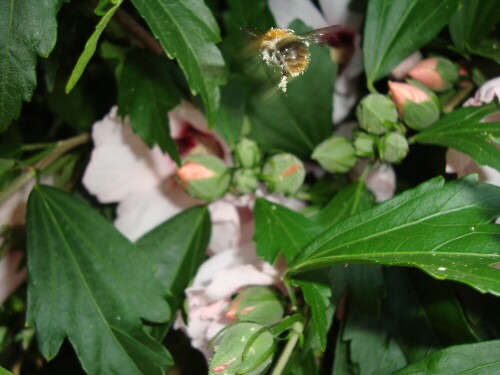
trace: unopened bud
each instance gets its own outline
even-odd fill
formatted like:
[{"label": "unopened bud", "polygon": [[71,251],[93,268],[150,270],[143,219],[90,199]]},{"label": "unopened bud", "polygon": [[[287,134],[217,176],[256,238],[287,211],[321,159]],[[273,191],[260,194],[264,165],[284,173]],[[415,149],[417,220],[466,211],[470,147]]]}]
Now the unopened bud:
[{"label": "unopened bud", "polygon": [[263,178],[265,181],[270,192],[280,192],[286,194],[293,194],[297,192],[302,185],[305,177],[305,170],[303,164],[300,159],[289,153],[279,153],[281,154],[276,154],[267,159],[263,169]]},{"label": "unopened bud", "polygon": [[408,126],[416,130],[422,130],[428,127],[438,119],[440,114],[440,110],[437,98],[432,92],[428,91],[422,87],[418,87],[416,84],[402,83],[389,81],[388,83],[391,96],[397,107],[401,117]]},{"label": "unopened bud", "polygon": [[254,169],[250,169],[242,168],[235,171],[233,175],[232,184],[239,193],[246,194],[254,192],[258,186],[258,170]]},{"label": "unopened bud", "polygon": [[435,58],[430,58],[422,60],[407,73],[413,79],[419,82],[429,89],[436,91],[442,91],[450,89],[458,80],[458,67],[451,61],[445,58],[439,57]]},{"label": "unopened bud", "polygon": [[252,168],[259,167],[261,160],[261,153],[260,149],[255,141],[245,138],[243,138],[237,145],[235,149],[235,155],[237,163],[242,167],[247,168]]},{"label": "unopened bud", "polygon": [[343,173],[354,167],[357,161],[356,152],[353,146],[345,137],[333,136],[324,141],[316,147],[311,157],[311,158],[315,160],[327,171],[334,173]]},{"label": "unopened bud", "polygon": [[374,152],[376,141],[375,135],[365,133],[365,132],[360,131],[353,134],[353,143],[357,156],[362,157],[372,157],[374,154]]},{"label": "unopened bud", "polygon": [[375,93],[368,95],[362,99],[357,108],[356,113],[361,129],[362,128],[371,133],[379,135],[384,133],[394,128],[398,118],[396,107],[394,103],[384,95]]},{"label": "unopened bud", "polygon": [[[214,375],[261,374],[268,368],[272,361],[273,350],[275,346],[274,336],[260,324],[247,322],[242,322],[233,324],[224,331],[216,346],[216,350],[209,363],[209,375]],[[252,339],[254,339],[248,347],[247,344]]]},{"label": "unopened bud", "polygon": [[226,314],[227,317],[233,320],[252,321],[267,326],[275,323],[283,317],[284,311],[283,305],[273,288],[265,286],[252,286],[247,288],[243,291],[232,301]]},{"label": "unopened bud", "polygon": [[407,154],[409,150],[409,146],[407,141],[405,137],[399,133],[394,132],[388,133],[383,136],[380,142],[379,149],[381,159],[391,163],[399,163]]},{"label": "unopened bud", "polygon": [[180,183],[191,196],[204,200],[211,201],[221,197],[228,189],[230,181],[230,174],[228,169],[222,160],[212,155],[194,155],[187,160],[181,168],[177,169],[176,176]]}]

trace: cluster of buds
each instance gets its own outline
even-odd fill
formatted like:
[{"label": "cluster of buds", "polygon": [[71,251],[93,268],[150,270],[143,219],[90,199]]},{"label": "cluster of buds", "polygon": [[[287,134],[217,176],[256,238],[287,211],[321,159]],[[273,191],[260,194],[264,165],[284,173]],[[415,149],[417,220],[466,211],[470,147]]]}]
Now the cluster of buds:
[{"label": "cluster of buds", "polygon": [[239,194],[246,194],[255,192],[261,181],[265,183],[269,192],[282,193],[288,195],[293,195],[299,190],[303,183],[305,176],[304,166],[300,159],[289,153],[280,153],[269,156],[264,164],[261,151],[255,141],[243,138],[235,148],[234,153],[236,166],[229,169],[220,158],[212,155],[197,155],[187,158],[175,174],[180,183],[191,196],[208,201],[212,201],[221,197],[232,187],[233,191]]}]

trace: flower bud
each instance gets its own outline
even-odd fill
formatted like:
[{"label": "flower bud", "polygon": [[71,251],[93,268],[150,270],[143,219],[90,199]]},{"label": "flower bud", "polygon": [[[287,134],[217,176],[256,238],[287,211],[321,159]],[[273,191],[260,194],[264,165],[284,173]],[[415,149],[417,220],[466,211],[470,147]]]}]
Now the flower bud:
[{"label": "flower bud", "polygon": [[446,58],[439,57],[437,58],[430,58],[422,60],[408,72],[408,75],[428,88],[435,91],[442,91],[450,89],[458,80],[458,67]]},{"label": "flower bud", "polygon": [[228,189],[230,182],[230,174],[228,169],[222,160],[212,155],[193,155],[184,163],[182,167],[177,169],[176,176],[180,183],[191,196],[204,200],[211,201],[221,197]]},{"label": "flower bud", "polygon": [[374,135],[359,131],[353,135],[354,138],[353,143],[357,156],[362,157],[372,157],[374,154],[376,139]]},{"label": "flower bud", "polygon": [[250,169],[242,168],[243,169],[238,169],[233,173],[232,183],[235,188],[239,193],[246,194],[254,192],[258,186],[258,170],[254,169]]},{"label": "flower bud", "polygon": [[[241,322],[230,326],[222,333],[223,335],[218,341],[215,352],[210,361],[209,366],[209,375],[215,375],[219,374],[230,375],[242,374],[255,375],[262,374],[272,362],[272,356],[275,346],[274,336],[266,329],[262,330],[263,326],[257,323]],[[252,337],[256,339],[247,348],[247,344]]]},{"label": "flower bud", "polygon": [[440,114],[440,110],[437,98],[431,92],[423,90],[423,88],[413,84],[402,83],[389,81],[389,89],[392,99],[396,104],[399,113],[401,117],[408,126],[416,130],[422,130],[428,127],[438,119]]},{"label": "flower bud", "polygon": [[380,142],[379,149],[381,159],[391,163],[399,163],[407,154],[409,150],[409,146],[407,141],[405,137],[399,133],[394,132],[388,133],[383,136]]},{"label": "flower bud", "polygon": [[346,172],[353,167],[357,161],[355,149],[347,139],[339,136],[333,136],[324,141],[316,147],[311,157],[313,159],[319,162],[320,165],[326,170],[333,173],[337,172],[342,173]]},{"label": "flower bud", "polygon": [[298,158],[291,154],[287,153],[282,153],[280,154],[276,154],[267,159],[263,169],[263,178],[266,182],[268,188],[270,192],[279,192],[287,194],[294,194],[299,190],[303,183],[305,176],[305,172],[303,164]]},{"label": "flower bud", "polygon": [[244,168],[253,168],[258,167],[261,161],[261,153],[260,149],[255,141],[245,138],[243,138],[237,145],[235,149],[235,155],[237,163]]},{"label": "flower bud", "polygon": [[284,309],[279,297],[271,287],[263,286],[252,286],[247,288],[243,291],[232,301],[226,314],[227,317],[233,320],[251,321],[257,323],[267,326],[275,323],[283,317]]},{"label": "flower bud", "polygon": [[360,126],[367,131],[374,134],[380,135],[393,128],[398,118],[398,116],[395,104],[388,98],[381,94],[369,94],[361,100],[357,108],[356,113]]}]

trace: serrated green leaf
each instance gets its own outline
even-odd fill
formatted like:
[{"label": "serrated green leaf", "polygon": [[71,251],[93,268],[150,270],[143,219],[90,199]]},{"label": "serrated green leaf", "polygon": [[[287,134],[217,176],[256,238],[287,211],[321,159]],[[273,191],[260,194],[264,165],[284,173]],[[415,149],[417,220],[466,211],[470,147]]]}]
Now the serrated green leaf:
[{"label": "serrated green leaf", "polygon": [[500,295],[500,271],[491,265],[500,263],[498,244],[500,238],[500,226],[489,223],[500,215],[500,188],[485,184],[477,185],[477,176],[470,176],[445,184],[442,178],[432,179],[385,202],[374,208],[351,217],[321,234],[300,252],[298,256],[289,264],[289,272],[294,273],[340,263],[375,263],[419,267],[436,278],[454,280],[466,283],[481,291]]},{"label": "serrated green leaf", "polygon": [[500,151],[488,141],[492,137],[496,137],[500,136],[500,122],[481,122],[482,119],[500,110],[493,102],[485,106],[460,108],[443,117],[424,131],[414,136],[411,140],[420,143],[437,145],[454,148],[472,157],[478,164],[490,166],[500,170]]},{"label": "serrated green leaf", "polygon": [[219,86],[225,83],[226,75],[224,61],[220,52],[214,44],[220,40],[220,34],[218,26],[208,7],[200,0],[132,0],[132,2],[149,26],[153,33],[158,39],[169,56],[176,59],[183,70],[193,94],[200,93],[208,114],[209,122],[213,123],[212,117],[219,105],[220,95]]},{"label": "serrated green leaf", "polygon": [[29,101],[36,86],[36,69],[37,55],[47,57],[55,45],[57,28],[56,15],[63,0],[32,1],[26,0],[1,0],[0,5],[0,132],[5,130],[13,119],[18,118],[21,108],[22,100]]},{"label": "serrated green leaf", "polygon": [[27,322],[36,326],[39,349],[46,358],[53,358],[57,353],[65,337],[69,338],[85,370],[90,374],[164,374],[164,367],[172,363],[169,354],[163,346],[144,332],[141,319],[156,322],[163,322],[171,315],[159,283],[154,277],[154,264],[142,251],[122,236],[113,226],[80,200],[55,188],[39,185],[33,189],[28,201],[27,224],[29,282]]},{"label": "serrated green leaf", "polygon": [[142,51],[140,52],[132,52],[127,55],[118,80],[118,97],[119,115],[124,116],[129,115],[132,128],[143,140],[148,146],[153,147],[156,143],[166,153],[180,166],[180,159],[176,143],[171,137],[168,116],[168,111],[174,108],[180,101],[180,93],[178,89],[173,83],[173,75],[170,64],[164,59]]},{"label": "serrated green leaf", "polygon": [[[311,62],[307,71],[289,83],[286,95],[276,88],[274,92],[258,95],[251,95],[248,114],[252,126],[250,137],[256,140],[264,150],[280,149],[294,154],[302,158],[309,158],[315,146],[331,135],[333,89],[336,73],[336,65],[331,60],[329,50],[324,47],[312,47],[311,52]],[[301,21],[295,21],[289,27],[299,33],[307,31],[307,27]],[[272,69],[266,65],[265,69]]]},{"label": "serrated green leaf", "polygon": [[94,31],[87,41],[81,54],[67,82],[65,90],[67,94],[73,89],[83,73],[88,63],[96,51],[98,41],[102,33],[114,14],[120,6],[123,0],[118,0],[113,6],[106,11],[97,24]]},{"label": "serrated green leaf", "polygon": [[333,308],[330,303],[331,291],[330,287],[319,283],[301,280],[294,280],[293,283],[301,288],[305,300],[311,309],[313,322],[315,329],[320,341],[320,347],[323,352],[326,348],[328,330],[331,323],[333,312]]},{"label": "serrated green leaf", "polygon": [[323,207],[315,219],[315,221],[326,229],[331,227],[340,221],[349,217],[356,213],[361,212],[372,207],[374,202],[369,191],[363,181],[359,180],[340,190],[324,208]]},{"label": "serrated green leaf", "polygon": [[160,282],[168,297],[172,311],[176,311],[182,302],[184,290],[195,274],[200,264],[204,260],[210,237],[211,224],[209,213],[206,206],[197,206],[184,211],[148,232],[137,241],[136,245],[148,254],[157,266],[156,277]]},{"label": "serrated green leaf", "polygon": [[374,82],[388,74],[398,63],[434,38],[437,34],[448,22],[450,18],[458,8],[461,2],[460,0],[444,0],[437,2],[433,0],[402,0],[398,1],[386,0],[373,0],[368,3],[363,42],[364,62],[369,86],[372,86]]},{"label": "serrated green leaf", "polygon": [[480,343],[454,346],[440,350],[419,361],[408,366],[394,373],[394,375],[415,375],[419,374],[432,375],[447,375],[466,374],[489,375],[494,375],[500,373],[500,340],[494,340]]},{"label": "serrated green leaf", "polygon": [[287,260],[291,260],[299,252],[301,248],[322,231],[322,228],[300,214],[287,208],[274,203],[269,202],[262,198],[257,198],[254,209],[255,227],[254,241],[257,247],[257,254],[269,263],[274,263],[279,252],[283,253]]},{"label": "serrated green leaf", "polygon": [[478,43],[490,32],[493,27],[500,19],[500,0],[476,0],[474,1],[463,1],[461,9],[451,18],[449,25],[450,32],[453,43],[460,49],[465,49],[473,46]]}]

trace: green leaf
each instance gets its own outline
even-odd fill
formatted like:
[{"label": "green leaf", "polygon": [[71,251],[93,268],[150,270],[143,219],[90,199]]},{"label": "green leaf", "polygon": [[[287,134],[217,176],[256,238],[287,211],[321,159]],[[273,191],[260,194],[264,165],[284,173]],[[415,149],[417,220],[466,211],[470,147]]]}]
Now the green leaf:
[{"label": "green leaf", "polygon": [[451,37],[455,46],[463,50],[468,49],[481,41],[491,30],[500,19],[500,0],[476,0],[474,1],[463,1],[461,9],[451,18],[449,26]]},{"label": "green leaf", "polygon": [[137,241],[136,245],[147,253],[157,266],[156,275],[168,297],[172,311],[176,311],[181,305],[184,295],[184,290],[194,276],[199,266],[204,259],[210,236],[211,223],[209,213],[206,206],[197,206],[184,211],[150,231]]},{"label": "green leaf", "polygon": [[321,350],[325,351],[327,343],[327,336],[333,313],[333,308],[330,303],[331,291],[330,287],[319,283],[301,280],[294,280],[293,283],[301,288],[306,303],[310,306],[312,314],[312,318],[315,329],[320,341]]},{"label": "green leaf", "polygon": [[175,107],[180,101],[180,92],[173,82],[172,66],[166,60],[154,55],[142,52],[130,52],[126,58],[118,82],[118,98],[119,114],[123,116],[129,115],[132,128],[151,148],[157,143],[163,152],[167,152],[174,161],[180,165],[180,159],[176,144],[171,137],[167,112]]},{"label": "green leaf", "polygon": [[414,136],[410,141],[419,143],[437,145],[454,148],[472,157],[478,164],[490,166],[500,170],[500,152],[494,145],[489,142],[489,138],[500,136],[500,122],[481,122],[482,119],[496,112],[500,111],[494,103],[478,107],[467,107],[458,109],[443,117],[424,131]]},{"label": "green leaf", "polygon": [[289,263],[289,272],[294,273],[338,263],[375,263],[419,267],[438,279],[450,279],[463,282],[481,291],[500,295],[500,283],[499,270],[491,266],[500,262],[498,243],[500,239],[500,226],[488,223],[500,215],[500,188],[485,184],[477,185],[477,176],[470,176],[445,184],[443,178],[435,178],[382,203],[376,207],[346,219],[323,233],[305,247],[293,261]]},{"label": "green leaf", "polygon": [[87,41],[83,50],[67,82],[65,91],[68,93],[71,91],[78,81],[83,73],[88,63],[94,54],[96,50],[98,41],[103,31],[114,14],[120,6],[123,0],[117,0],[113,6],[107,10],[100,20],[96,26],[94,31]]},{"label": "green leaf", "polygon": [[154,276],[154,265],[147,255],[126,239],[107,221],[78,199],[55,188],[40,185],[33,189],[28,201],[27,224],[29,284],[27,322],[36,326],[38,343],[41,352],[49,360],[56,355],[65,337],[69,338],[85,370],[90,374],[164,374],[164,367],[172,363],[169,354],[163,346],[144,332],[141,319],[156,322],[164,322],[170,315],[168,305],[162,297],[162,288]]},{"label": "green leaf", "polygon": [[[306,72],[289,83],[286,95],[274,87],[274,92],[258,95],[252,95],[249,104],[249,117],[252,127],[250,136],[258,142],[264,150],[280,149],[294,154],[302,158],[308,158],[316,146],[331,135],[333,88],[336,72],[336,66],[331,60],[329,50],[324,47],[312,47],[311,52],[311,60],[309,68]],[[295,21],[289,27],[299,33],[307,31],[307,27],[301,21]],[[271,69],[265,65],[265,69]]]},{"label": "green leaf", "polygon": [[63,0],[32,1],[28,0],[2,0],[0,4],[0,132],[5,130],[13,119],[18,118],[21,108],[22,100],[29,101],[36,86],[36,69],[37,55],[47,57],[55,45],[57,28],[56,15]]},{"label": "green leaf", "polygon": [[500,358],[499,354],[500,340],[494,340],[480,343],[454,346],[436,352],[421,360],[406,367],[394,373],[394,375],[414,375],[419,374],[434,375],[448,375],[463,374],[492,375],[500,373]]},{"label": "green leaf", "polygon": [[[342,340],[342,335],[338,334],[335,346],[334,359],[332,375],[359,375],[359,368],[351,363],[349,356],[349,343]],[[344,331],[346,325],[345,320],[341,321],[340,332]]]},{"label": "green leaf", "polygon": [[0,375],[13,375],[13,374],[2,367],[0,365]]},{"label": "green leaf", "polygon": [[402,0],[398,1],[386,0],[373,0],[368,3],[363,42],[364,62],[369,86],[373,86],[374,82],[388,74],[395,66],[405,58],[433,39],[437,34],[448,22],[450,18],[458,8],[461,2],[460,0],[443,0],[437,2],[433,0]]},{"label": "green leaf", "polygon": [[291,260],[301,249],[306,244],[322,231],[322,228],[300,214],[287,208],[274,203],[269,202],[262,198],[257,198],[254,209],[255,227],[254,241],[257,247],[257,254],[269,263],[274,263],[279,252],[283,253],[287,260]]},{"label": "green leaf", "polygon": [[361,212],[370,208],[375,204],[370,193],[363,181],[359,180],[340,190],[329,203],[323,208],[315,219],[315,221],[326,229],[331,227],[340,221],[349,217],[356,213]]},{"label": "green leaf", "polygon": [[185,74],[190,88],[193,94],[200,93],[208,115],[209,123],[213,123],[212,117],[219,105],[220,94],[219,85],[224,84],[226,72],[222,56],[214,43],[220,41],[220,34],[218,26],[208,7],[200,0],[132,0],[132,2],[149,26],[156,38],[157,37],[170,58],[176,58]]},{"label": "green leaf", "polygon": [[469,52],[476,55],[492,59],[498,64],[500,64],[500,46],[497,38],[485,38],[479,43],[469,47]]}]

